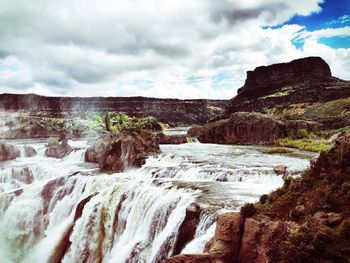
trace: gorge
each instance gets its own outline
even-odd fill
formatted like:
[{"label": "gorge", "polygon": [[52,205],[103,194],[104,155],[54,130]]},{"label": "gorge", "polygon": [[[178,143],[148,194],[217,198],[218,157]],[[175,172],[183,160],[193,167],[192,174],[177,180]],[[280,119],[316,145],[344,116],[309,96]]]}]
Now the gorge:
[{"label": "gorge", "polygon": [[[1,135],[11,133],[17,136],[1,136],[0,151],[0,259],[4,263],[59,262],[177,263],[282,262],[346,262],[350,259],[349,248],[350,139],[348,134],[350,121],[350,82],[332,77],[329,66],[321,58],[310,57],[287,63],[261,67],[247,73],[246,83],[230,102],[205,100],[188,101],[141,98],[61,98],[7,94],[0,95],[0,107],[3,113],[0,117]],[[68,126],[67,116],[76,114],[80,118],[89,108],[100,114],[92,120],[99,125],[96,136],[77,135],[75,130]],[[27,113],[25,121],[17,123],[17,116],[9,126],[9,116]],[[291,142],[308,143],[304,148]],[[157,121],[169,124],[167,129]]]}]

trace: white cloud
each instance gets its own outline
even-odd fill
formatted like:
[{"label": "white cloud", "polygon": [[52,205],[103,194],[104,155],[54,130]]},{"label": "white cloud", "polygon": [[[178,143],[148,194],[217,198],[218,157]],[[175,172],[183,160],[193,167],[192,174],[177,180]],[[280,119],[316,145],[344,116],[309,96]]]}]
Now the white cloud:
[{"label": "white cloud", "polygon": [[[317,43],[315,39],[330,32],[322,32],[314,33],[315,38],[310,37],[310,32],[304,32],[305,46],[304,51],[298,50],[292,45],[291,40],[297,37],[303,26],[289,25],[276,29],[263,29],[262,26],[282,24],[296,14],[305,16],[321,10],[319,5],[323,0],[216,0],[191,0],[186,2],[167,0],[145,0],[123,1],[92,0],[87,2],[82,0],[63,0],[59,1],[47,0],[20,1],[0,0],[0,92],[36,92],[49,95],[110,96],[137,96],[196,98],[229,98],[234,96],[236,90],[244,83],[246,71],[258,66],[295,59],[309,54],[326,56],[334,73],[349,79],[349,74],[342,69],[348,55],[347,50],[333,50]],[[307,47],[313,44],[317,46],[311,52]],[[190,76],[196,77],[196,81],[187,81]],[[225,79],[221,80],[220,74],[224,75]]]}]

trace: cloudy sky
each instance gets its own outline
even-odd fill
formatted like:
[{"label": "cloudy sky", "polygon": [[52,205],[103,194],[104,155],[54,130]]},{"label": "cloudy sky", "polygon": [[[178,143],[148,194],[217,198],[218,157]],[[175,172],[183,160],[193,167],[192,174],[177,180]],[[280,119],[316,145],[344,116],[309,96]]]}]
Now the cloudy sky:
[{"label": "cloudy sky", "polygon": [[75,96],[138,96],[188,98],[231,98],[236,94],[236,90],[243,85],[247,70],[252,70],[257,66],[289,61],[298,58],[312,55],[321,56],[330,64],[333,75],[345,79],[350,79],[350,1],[344,0],[129,0],[0,0],[0,93],[34,93],[46,95]]}]

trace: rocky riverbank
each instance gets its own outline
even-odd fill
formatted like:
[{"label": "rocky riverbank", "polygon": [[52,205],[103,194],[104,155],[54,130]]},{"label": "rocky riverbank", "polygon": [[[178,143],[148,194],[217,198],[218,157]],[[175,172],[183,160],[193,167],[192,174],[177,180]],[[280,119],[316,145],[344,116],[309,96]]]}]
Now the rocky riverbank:
[{"label": "rocky riverbank", "polygon": [[350,258],[350,207],[349,203],[350,193],[350,135],[344,135],[336,140],[333,148],[329,151],[321,154],[317,161],[313,164],[310,170],[306,170],[300,178],[288,178],[285,182],[284,186],[268,195],[262,195],[259,203],[243,205],[240,213],[228,213],[218,217],[215,235],[206,246],[204,253],[196,255],[178,255],[168,259],[167,263],[178,263],[182,262],[191,263],[206,262],[210,263],[217,262],[225,263],[234,262],[292,262],[348,262]]}]

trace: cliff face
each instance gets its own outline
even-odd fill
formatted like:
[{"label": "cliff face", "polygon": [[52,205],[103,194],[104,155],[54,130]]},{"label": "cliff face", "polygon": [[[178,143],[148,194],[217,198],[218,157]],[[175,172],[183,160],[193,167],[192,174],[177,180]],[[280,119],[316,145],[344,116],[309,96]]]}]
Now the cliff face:
[{"label": "cliff face", "polygon": [[248,71],[246,81],[244,86],[238,90],[238,96],[253,97],[259,95],[268,95],[271,91],[278,90],[287,85],[291,85],[306,81],[328,80],[331,76],[331,72],[329,66],[322,58],[316,57],[310,57],[306,58],[294,60],[288,63],[281,63],[268,66],[261,66],[254,69],[254,71]]},{"label": "cliff face", "polygon": [[[316,120],[332,125],[334,123],[343,122],[343,119],[339,120],[339,114],[332,115],[332,111],[327,111],[324,115],[320,115],[316,117],[309,118],[308,110],[310,106],[317,107],[318,103],[322,106],[326,102],[340,100],[338,104],[345,104],[341,101],[350,97],[350,81],[345,81],[332,76],[329,66],[322,58],[316,57],[309,57],[275,65],[258,67],[253,71],[248,71],[245,85],[238,90],[238,94],[230,102],[222,118],[228,118],[232,113],[242,111],[250,112],[255,111],[264,113],[281,112],[286,109],[296,109],[295,119]],[[345,106],[339,110],[343,113],[349,111],[350,105],[347,101]]]},{"label": "cliff face", "polygon": [[48,97],[31,94],[24,95],[14,94],[0,94],[0,110],[5,111],[23,111],[35,116],[42,116],[53,117],[64,116],[68,114],[83,115],[89,112],[102,112],[109,111],[120,112],[137,117],[143,117],[152,116],[156,117],[159,121],[175,125],[180,125],[203,124],[222,113],[228,101],[223,100],[189,100],[167,99],[162,99],[138,97],[93,97],[89,98],[73,97]]}]

